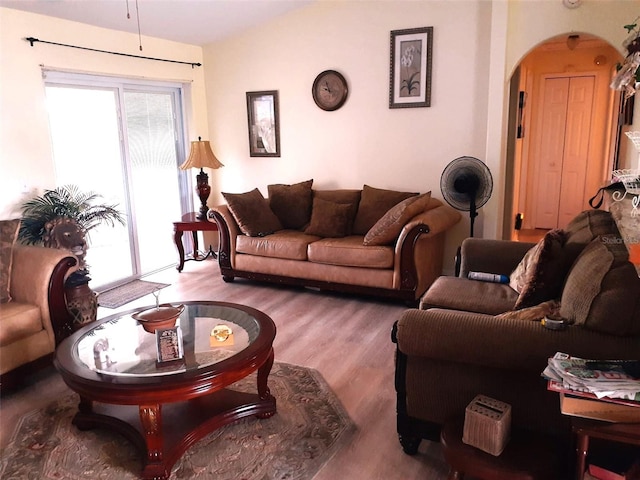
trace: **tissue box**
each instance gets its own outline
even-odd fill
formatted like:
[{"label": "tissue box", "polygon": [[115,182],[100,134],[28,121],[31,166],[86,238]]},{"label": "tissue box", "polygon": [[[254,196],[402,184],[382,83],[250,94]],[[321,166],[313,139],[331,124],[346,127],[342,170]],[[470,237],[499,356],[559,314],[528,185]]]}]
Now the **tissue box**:
[{"label": "tissue box", "polygon": [[511,424],[511,405],[483,395],[477,395],[473,400],[466,408],[462,442],[473,446],[495,456],[500,455],[509,441]]}]

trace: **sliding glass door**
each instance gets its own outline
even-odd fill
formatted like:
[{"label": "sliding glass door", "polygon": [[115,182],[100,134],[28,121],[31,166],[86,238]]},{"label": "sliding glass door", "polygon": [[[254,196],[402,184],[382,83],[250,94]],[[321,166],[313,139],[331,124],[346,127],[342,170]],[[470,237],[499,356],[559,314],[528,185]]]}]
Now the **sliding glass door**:
[{"label": "sliding glass door", "polygon": [[92,191],[100,195],[105,203],[114,204],[126,215],[127,225],[103,225],[90,232],[87,259],[94,289],[100,290],[175,264],[176,251],[172,239],[172,223],[189,209],[188,178],[177,168],[184,156],[183,129],[181,118],[181,90],[179,86],[133,84],[129,82],[47,72],[46,91],[51,130],[57,185],[75,184],[84,191]]}]

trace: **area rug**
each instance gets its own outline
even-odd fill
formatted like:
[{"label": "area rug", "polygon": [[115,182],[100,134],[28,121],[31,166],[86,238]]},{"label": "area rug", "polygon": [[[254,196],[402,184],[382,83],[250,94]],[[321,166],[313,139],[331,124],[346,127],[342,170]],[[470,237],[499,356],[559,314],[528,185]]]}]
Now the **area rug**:
[{"label": "area rug", "polygon": [[[355,426],[321,375],[313,369],[282,363],[275,363],[269,378],[269,387],[277,402],[277,413],[269,419],[245,418],[210,434],[192,446],[174,466],[170,479],[263,480],[309,480],[341,448],[347,445],[355,431]],[[70,423],[77,410],[79,398],[74,392],[52,402],[44,409],[32,411],[21,418],[0,462],[0,479],[58,480],[63,479],[105,479],[122,480],[139,478],[142,467],[142,457],[132,444],[119,435],[100,429],[80,431]],[[233,385],[236,390],[256,392],[256,379],[254,374]]]},{"label": "area rug", "polygon": [[117,308],[125,304],[133,301],[152,293],[156,290],[169,286],[168,284],[138,280],[133,281],[112,289],[106,291],[99,294],[98,299],[99,306],[112,309]]}]

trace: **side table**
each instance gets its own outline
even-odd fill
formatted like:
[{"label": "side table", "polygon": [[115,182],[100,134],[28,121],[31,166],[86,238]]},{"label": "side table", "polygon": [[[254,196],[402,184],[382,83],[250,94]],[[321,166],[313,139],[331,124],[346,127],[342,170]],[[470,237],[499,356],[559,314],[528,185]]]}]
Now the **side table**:
[{"label": "side table", "polygon": [[612,423],[578,417],[572,418],[572,429],[576,437],[576,480],[583,480],[586,464],[586,458],[588,453],[590,438],[596,438],[604,440],[640,446],[640,423]]},{"label": "side table", "polygon": [[[197,231],[218,231],[217,224],[206,220],[198,220],[194,211],[183,215],[181,221],[173,222],[174,226],[174,239],[179,255],[179,262],[176,269],[180,272],[183,270],[185,261],[193,260],[200,261],[204,260],[210,256],[217,259],[217,256],[210,245],[206,256],[199,257],[198,250],[198,242]],[[182,236],[184,231],[190,231],[192,234],[194,249],[193,257],[185,260],[184,249],[182,241]]]}]

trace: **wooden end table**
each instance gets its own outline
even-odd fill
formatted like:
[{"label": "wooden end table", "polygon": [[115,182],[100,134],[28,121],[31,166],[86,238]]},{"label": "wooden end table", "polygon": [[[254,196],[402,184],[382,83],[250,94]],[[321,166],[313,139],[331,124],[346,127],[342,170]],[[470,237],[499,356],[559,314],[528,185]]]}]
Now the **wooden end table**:
[{"label": "wooden end table", "polygon": [[572,429],[576,437],[576,480],[583,480],[586,464],[586,458],[588,453],[590,438],[594,438],[633,445],[640,446],[640,423],[613,423],[578,417],[572,418]]},{"label": "wooden end table", "polygon": [[[181,221],[173,222],[174,226],[174,239],[179,255],[179,262],[176,268],[180,272],[183,270],[185,261],[193,260],[198,261],[204,260],[210,256],[217,258],[216,254],[210,245],[206,255],[199,257],[198,250],[198,240],[197,231],[218,231],[217,224],[206,220],[200,220],[196,218],[197,212],[191,212],[183,215]],[[190,231],[192,235],[194,247],[193,257],[185,259],[184,248],[182,241],[183,232]]]},{"label": "wooden end table", "polygon": [[561,477],[559,473],[562,469],[562,459],[553,439],[538,433],[512,429],[511,438],[501,455],[495,456],[462,442],[464,419],[457,418],[451,421],[446,422],[441,431],[441,442],[443,455],[450,468],[448,480],[463,480],[466,475],[483,480],[556,480]]}]

